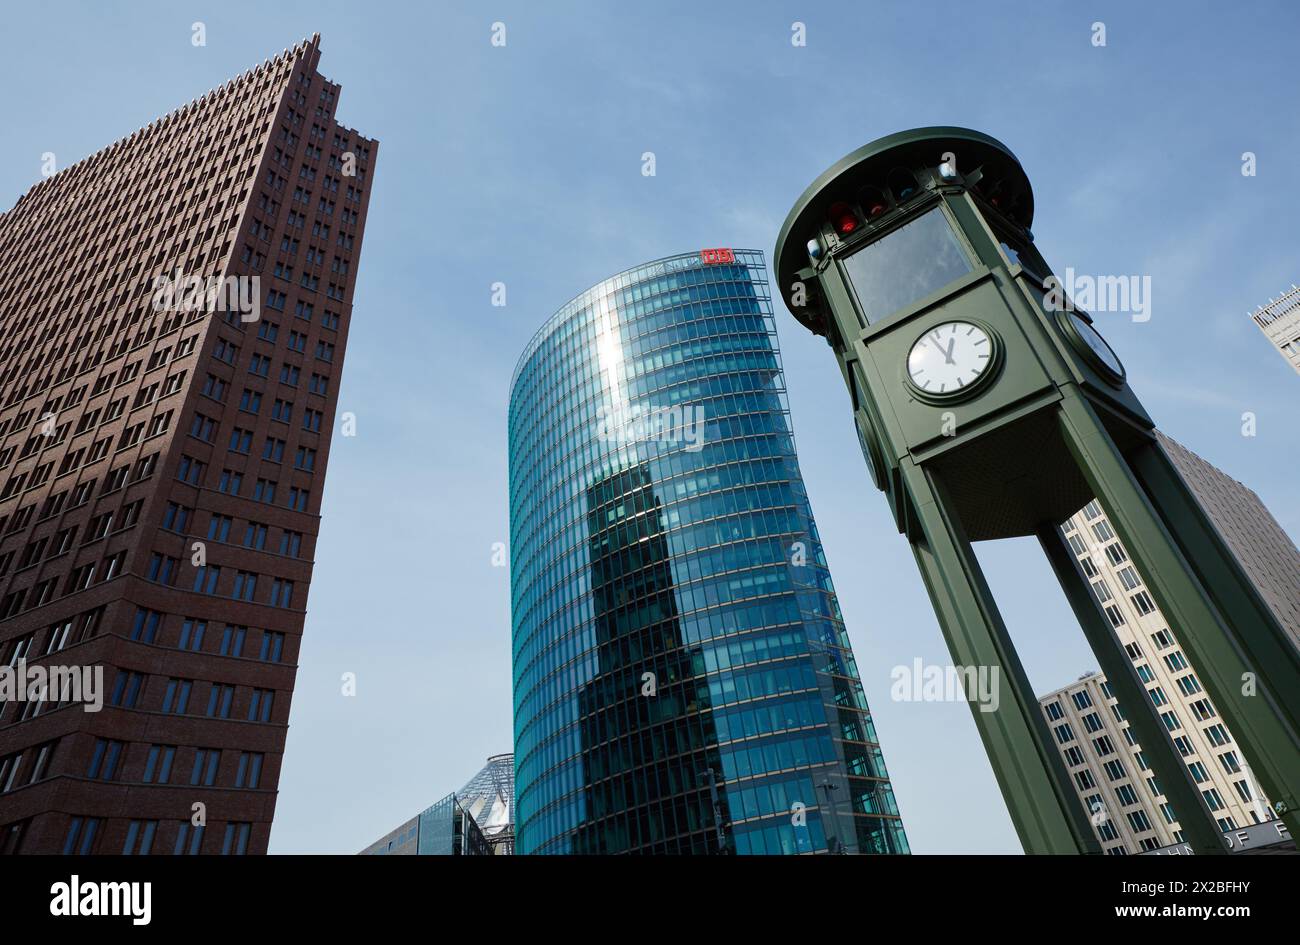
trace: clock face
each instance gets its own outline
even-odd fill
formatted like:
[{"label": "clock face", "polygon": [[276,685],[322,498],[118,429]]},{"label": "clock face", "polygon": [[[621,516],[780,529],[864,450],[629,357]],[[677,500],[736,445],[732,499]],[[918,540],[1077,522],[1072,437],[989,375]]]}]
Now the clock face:
[{"label": "clock face", "polygon": [[994,363],[994,343],[988,332],[979,326],[966,321],[949,321],[934,327],[915,341],[910,350],[907,363],[908,376],[917,389],[925,394],[936,397],[952,396],[963,392],[985,377]]},{"label": "clock face", "polygon": [[1124,378],[1124,369],[1117,355],[1096,329],[1076,312],[1071,312],[1070,317],[1074,328],[1080,338],[1106,369],[1119,378]]}]

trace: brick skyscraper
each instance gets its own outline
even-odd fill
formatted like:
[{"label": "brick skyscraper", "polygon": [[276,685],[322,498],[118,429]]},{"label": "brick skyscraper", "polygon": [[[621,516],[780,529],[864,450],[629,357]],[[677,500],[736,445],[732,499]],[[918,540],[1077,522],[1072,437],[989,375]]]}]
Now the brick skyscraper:
[{"label": "brick skyscraper", "polygon": [[[318,35],[36,185],[0,218],[0,663],[11,689],[0,679],[0,853],[261,853],[267,850],[318,529],[320,505],[377,143],[335,122],[339,86],[320,76]],[[13,689],[21,668],[103,666],[102,710]]]}]

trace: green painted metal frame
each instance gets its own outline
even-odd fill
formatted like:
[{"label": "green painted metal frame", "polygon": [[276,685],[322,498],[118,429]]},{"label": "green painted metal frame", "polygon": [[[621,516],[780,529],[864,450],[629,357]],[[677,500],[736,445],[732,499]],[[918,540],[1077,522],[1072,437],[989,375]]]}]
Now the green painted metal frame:
[{"label": "green painted metal frame", "polygon": [[[972,317],[1001,319],[1004,332],[1027,341],[1033,356],[1005,366],[1006,383],[1024,391],[1020,399],[973,415],[974,429],[962,442],[1015,430],[1035,417],[1054,416],[1062,444],[1059,449],[1106,511],[1215,704],[1219,706],[1283,821],[1295,835],[1300,763],[1300,656],[1158,445],[1149,418],[1127,384],[1104,381],[1025,285],[1028,273],[1002,259],[993,225],[967,191],[989,165],[1029,196],[1020,224],[1027,240],[1033,202],[1028,180],[1011,151],[988,135],[960,128],[923,128],[881,138],[837,162],[799,197],[781,229],[774,258],[779,288],[793,314],[808,328],[827,337],[836,353],[872,455],[883,463],[876,484],[886,494],[899,530],[907,536],[955,664],[996,667],[1009,690],[994,713],[971,704],[974,719],[1024,849],[1031,853],[1098,853],[1099,847],[970,545],[965,528],[937,458],[958,445],[926,441],[903,415],[914,400],[902,379],[878,368],[872,354],[877,348],[893,357],[898,332],[947,300],[928,298],[869,325],[845,277],[834,246],[819,263],[808,259],[805,242],[820,235],[827,210],[859,177],[893,162],[937,161],[941,150],[958,149],[978,166],[965,177],[928,179],[926,193],[879,228],[879,236],[933,206],[943,207],[976,267],[972,274],[941,291],[939,296],[973,296],[990,277],[1001,294],[992,314],[971,310]],[[1059,521],[1042,520],[1033,528],[1191,843],[1199,853],[1225,853],[1220,831],[1058,528]],[[1247,672],[1258,681],[1258,696],[1242,695],[1241,682]],[[871,232],[845,254],[878,237]],[[796,304],[800,285],[809,301]]]}]

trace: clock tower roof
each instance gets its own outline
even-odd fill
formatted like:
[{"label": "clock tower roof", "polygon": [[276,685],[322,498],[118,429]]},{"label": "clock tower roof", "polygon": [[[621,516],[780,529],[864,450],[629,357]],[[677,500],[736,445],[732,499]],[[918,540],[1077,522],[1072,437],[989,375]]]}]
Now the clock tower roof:
[{"label": "clock tower roof", "polygon": [[804,311],[790,304],[790,291],[799,271],[809,265],[806,243],[817,236],[833,205],[843,201],[854,202],[854,195],[864,186],[879,186],[894,168],[912,170],[937,167],[947,152],[954,154],[959,172],[965,174],[980,168],[983,181],[999,181],[1023,196],[1022,225],[1028,229],[1033,219],[1033,199],[1030,183],[1019,161],[1007,146],[990,136],[971,129],[937,125],[904,131],[874,140],[844,157],[819,176],[795,202],[779,232],[773,262],[779,289],[791,312],[803,322]]}]

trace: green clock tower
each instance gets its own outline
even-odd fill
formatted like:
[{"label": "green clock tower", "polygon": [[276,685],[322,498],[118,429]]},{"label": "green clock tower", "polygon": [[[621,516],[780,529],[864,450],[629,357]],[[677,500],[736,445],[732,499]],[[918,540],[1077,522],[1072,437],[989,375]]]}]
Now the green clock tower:
[{"label": "green clock tower", "polygon": [[1094,496],[1107,513],[1206,689],[1238,738],[1252,768],[1293,837],[1300,826],[1300,657],[1158,444],[1152,420],[1129,385],[1124,365],[1085,312],[1075,308],[1033,246],[1033,194],[1023,168],[1005,145],[977,131],[939,126],[902,132],[871,143],[837,162],[803,193],[784,222],[775,252],[776,277],[786,304],[805,327],[827,338],[843,374],[871,481],[884,493],[898,528],[910,543],[956,665],[996,668],[1002,688],[998,710],[972,712],[1024,848],[1031,853],[1098,852],[1094,833],[1073,789],[970,544],[985,539],[1037,536],[1187,838],[1198,852],[1225,852],[1221,834],[1159,715],[1058,527]]}]

